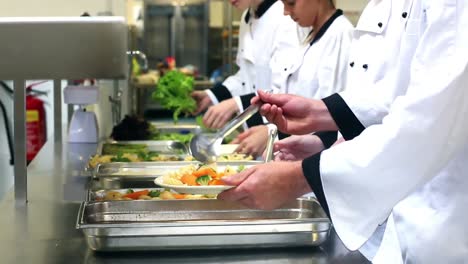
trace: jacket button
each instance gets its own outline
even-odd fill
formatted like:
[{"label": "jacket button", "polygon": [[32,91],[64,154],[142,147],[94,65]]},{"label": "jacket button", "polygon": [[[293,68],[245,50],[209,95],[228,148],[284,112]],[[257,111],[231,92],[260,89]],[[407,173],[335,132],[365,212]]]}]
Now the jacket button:
[{"label": "jacket button", "polygon": [[356,63],[352,62],[348,65],[350,65],[350,67],[354,67],[354,64]]},{"label": "jacket button", "polygon": [[366,70],[368,69],[368,64],[364,64],[362,67]]},{"label": "jacket button", "polygon": [[403,18],[407,18],[408,13],[407,12],[403,12],[402,15]]},{"label": "jacket button", "polygon": [[253,85],[253,89],[256,89],[256,87],[257,86]]},{"label": "jacket button", "polygon": [[382,22],[379,22],[378,25],[379,28],[382,28],[383,24]]},{"label": "jacket button", "polygon": [[242,82],[242,86],[245,86],[245,82]]},{"label": "jacket button", "polygon": [[284,71],[287,71],[287,68],[284,68]]}]

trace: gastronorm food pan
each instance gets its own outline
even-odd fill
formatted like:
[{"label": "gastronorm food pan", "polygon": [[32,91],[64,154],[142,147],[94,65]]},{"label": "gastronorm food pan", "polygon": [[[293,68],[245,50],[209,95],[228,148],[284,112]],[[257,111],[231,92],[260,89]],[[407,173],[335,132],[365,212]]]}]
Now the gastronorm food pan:
[{"label": "gastronorm food pan", "polygon": [[301,198],[286,206],[281,209],[273,210],[255,210],[246,208],[238,204],[219,200],[181,200],[169,201],[163,200],[137,201],[95,202],[83,202],[79,211],[76,228],[82,230],[90,248],[97,251],[152,250],[227,248],[245,248],[311,246],[319,245],[327,239],[331,224],[318,203],[313,199],[305,199]]},{"label": "gastronorm food pan", "polygon": [[[195,199],[211,199],[216,198],[216,196],[204,195],[178,194],[172,191],[169,191],[163,188],[157,188],[154,187],[150,188],[135,188],[123,189],[101,190],[93,190],[89,189],[87,194],[86,201],[90,202],[105,201],[123,201],[125,202],[135,200],[172,200]],[[141,191],[148,191],[148,194],[140,194],[145,196],[143,197],[139,195],[135,196],[130,196],[130,198],[124,198],[129,194],[131,195],[143,192]],[[117,196],[114,194],[120,194]]]},{"label": "gastronorm food pan", "polygon": [[187,154],[189,153],[188,149],[186,145],[180,142],[176,141],[165,140],[163,141],[144,140],[140,141],[111,141],[99,144],[97,154],[109,154],[107,153],[103,153],[103,148],[105,144],[111,145],[113,144],[118,145],[122,144],[135,145],[146,145],[148,151],[157,152],[163,154]]},{"label": "gastronorm food pan", "polygon": [[201,127],[199,125],[193,124],[183,124],[179,123],[179,124],[159,122],[150,122],[152,126],[156,129],[161,133],[178,133],[182,134],[195,133],[201,131]]}]

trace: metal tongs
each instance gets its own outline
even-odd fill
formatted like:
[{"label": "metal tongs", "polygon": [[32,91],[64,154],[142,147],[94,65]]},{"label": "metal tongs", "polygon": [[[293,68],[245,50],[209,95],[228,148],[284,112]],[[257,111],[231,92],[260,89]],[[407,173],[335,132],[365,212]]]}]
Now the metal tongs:
[{"label": "metal tongs", "polygon": [[[223,138],[230,134],[237,128],[245,122],[259,110],[260,105],[256,104],[257,105],[251,105],[243,112],[238,115],[230,122],[217,132],[213,138],[209,138],[199,133],[196,134],[192,139],[190,143],[190,150],[193,157],[197,160],[204,163],[212,163],[216,161],[217,156],[219,156],[219,151]],[[267,149],[266,153],[265,162],[270,161],[273,157],[272,148],[273,150],[273,144],[277,134],[277,130],[276,126],[269,125],[269,136],[267,144]]]}]

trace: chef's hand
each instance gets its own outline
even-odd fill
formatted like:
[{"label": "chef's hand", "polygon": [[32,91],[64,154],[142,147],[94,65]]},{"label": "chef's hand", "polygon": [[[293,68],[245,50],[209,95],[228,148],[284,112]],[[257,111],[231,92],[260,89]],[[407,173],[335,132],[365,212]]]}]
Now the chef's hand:
[{"label": "chef's hand", "polygon": [[268,140],[268,127],[265,125],[259,125],[248,129],[237,136],[231,143],[234,144],[239,144],[239,145],[235,152],[245,154],[251,155],[256,157],[262,154],[266,147],[266,144]]},{"label": "chef's hand", "polygon": [[286,138],[275,143],[273,147],[273,151],[278,153],[275,156],[275,161],[293,161],[302,160],[319,152],[323,150],[324,146],[321,140],[318,136],[309,134],[300,136],[294,135]]},{"label": "chef's hand", "polygon": [[218,129],[223,127],[228,121],[232,119],[233,115],[237,113],[238,109],[235,99],[231,98],[226,100],[225,100],[216,105],[209,107],[207,112],[204,114],[203,121],[204,125],[208,128]]},{"label": "chef's hand", "polygon": [[261,104],[260,113],[264,116],[272,123],[276,124],[279,130],[284,133],[299,135],[306,134],[317,131],[335,131],[338,129],[326,106],[322,100],[310,99],[290,94],[270,94],[259,90],[258,95],[251,100],[251,104]]},{"label": "chef's hand", "polygon": [[193,91],[191,94],[192,98],[196,101],[197,107],[197,108],[192,114],[195,116],[204,111],[210,106],[213,104],[207,93],[204,91]]},{"label": "chef's hand", "polygon": [[228,185],[232,185],[237,186],[219,194],[217,198],[223,200],[239,202],[251,208],[255,208],[267,210],[278,208],[311,191],[310,187],[302,172],[302,161],[294,162],[274,162],[258,165],[250,168],[240,173],[227,177],[223,177],[223,181]]}]

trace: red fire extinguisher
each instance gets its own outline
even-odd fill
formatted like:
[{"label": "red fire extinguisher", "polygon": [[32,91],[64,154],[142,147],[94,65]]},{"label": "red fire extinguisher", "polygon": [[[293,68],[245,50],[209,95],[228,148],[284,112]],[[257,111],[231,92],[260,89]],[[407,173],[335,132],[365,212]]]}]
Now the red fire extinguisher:
[{"label": "red fire extinguisher", "polygon": [[37,91],[32,90],[32,86],[33,87],[40,84],[45,82],[46,81],[35,83],[30,85],[26,87],[26,131],[27,159],[28,163],[31,162],[38,153],[47,140],[46,113],[43,101],[37,97]]}]

